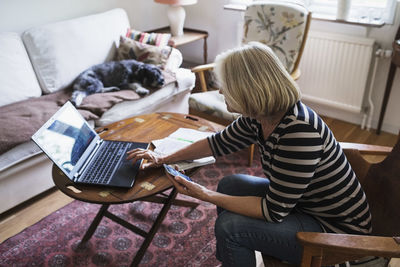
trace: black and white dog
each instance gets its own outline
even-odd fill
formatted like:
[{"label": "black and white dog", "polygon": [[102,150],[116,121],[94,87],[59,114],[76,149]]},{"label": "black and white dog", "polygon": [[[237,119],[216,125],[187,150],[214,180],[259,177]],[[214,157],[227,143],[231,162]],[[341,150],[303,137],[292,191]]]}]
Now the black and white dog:
[{"label": "black and white dog", "polygon": [[161,88],[165,82],[160,69],[154,65],[142,63],[132,59],[127,60],[111,61],[93,66],[80,74],[74,82],[71,101],[75,106],[79,106],[82,102],[83,98],[94,93],[101,93],[125,89],[133,89],[140,95],[144,95],[149,93],[149,90],[143,87]]}]

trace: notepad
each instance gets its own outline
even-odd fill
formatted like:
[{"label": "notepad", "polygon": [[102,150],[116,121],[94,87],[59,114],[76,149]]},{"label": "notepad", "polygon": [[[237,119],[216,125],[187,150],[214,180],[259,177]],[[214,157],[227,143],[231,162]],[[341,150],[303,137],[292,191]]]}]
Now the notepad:
[{"label": "notepad", "polygon": [[[187,128],[180,128],[167,137],[162,139],[154,140],[152,142],[155,147],[155,152],[162,155],[170,154],[183,148],[195,142],[205,138],[213,134],[213,132],[205,132]],[[214,163],[216,159],[212,156],[202,158],[193,160],[177,162],[175,163],[180,170],[184,170],[196,167]]]}]

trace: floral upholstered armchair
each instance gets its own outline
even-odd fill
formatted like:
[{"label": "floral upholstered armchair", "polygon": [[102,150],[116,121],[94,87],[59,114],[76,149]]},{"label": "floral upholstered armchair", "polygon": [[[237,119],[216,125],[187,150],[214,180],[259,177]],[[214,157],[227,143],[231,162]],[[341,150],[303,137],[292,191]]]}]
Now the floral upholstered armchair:
[{"label": "floral upholstered armchair", "polygon": [[268,45],[275,53],[284,65],[289,73],[293,73],[297,69],[307,36],[309,22],[307,21],[308,13],[304,7],[297,4],[292,4],[282,1],[278,3],[270,2],[262,2],[248,6],[245,15],[243,43],[247,43],[251,41],[257,41]]},{"label": "floral upholstered armchair", "polygon": [[[291,75],[295,80],[300,77],[299,64],[306,40],[311,18],[311,13],[303,6],[299,4],[286,1],[258,1],[246,7],[242,43],[244,44],[253,41],[258,41],[271,47]],[[215,122],[227,125],[237,118],[240,114],[230,113],[227,109],[223,96],[215,90],[208,90],[207,82],[205,76],[205,72],[212,70],[215,64],[211,63],[206,65],[197,66],[191,70],[197,74],[200,82],[201,93],[192,93],[189,99],[189,112]],[[251,165],[254,147],[252,146],[249,152],[249,165]]]}]

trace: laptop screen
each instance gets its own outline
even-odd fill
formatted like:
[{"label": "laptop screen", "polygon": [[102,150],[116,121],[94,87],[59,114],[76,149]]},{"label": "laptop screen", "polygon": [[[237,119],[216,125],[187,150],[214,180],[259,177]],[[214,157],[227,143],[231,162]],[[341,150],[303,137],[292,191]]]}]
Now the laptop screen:
[{"label": "laptop screen", "polygon": [[70,174],[89,145],[96,135],[94,131],[89,126],[72,105],[67,105],[63,111],[57,113],[53,120],[50,120],[35,136],[35,140],[38,144],[52,159],[55,163],[67,173]]}]

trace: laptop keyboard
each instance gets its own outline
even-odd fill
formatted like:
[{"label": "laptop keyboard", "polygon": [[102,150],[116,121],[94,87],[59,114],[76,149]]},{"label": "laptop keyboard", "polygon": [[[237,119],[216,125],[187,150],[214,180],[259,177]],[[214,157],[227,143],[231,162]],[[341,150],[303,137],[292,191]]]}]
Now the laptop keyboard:
[{"label": "laptop keyboard", "polygon": [[102,146],[93,160],[92,164],[85,171],[80,178],[80,181],[85,183],[104,184],[108,184],[113,174],[114,170],[116,166],[119,162],[121,157],[124,156],[130,144],[126,142],[109,142]]}]

